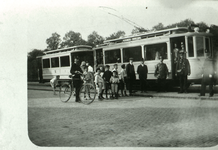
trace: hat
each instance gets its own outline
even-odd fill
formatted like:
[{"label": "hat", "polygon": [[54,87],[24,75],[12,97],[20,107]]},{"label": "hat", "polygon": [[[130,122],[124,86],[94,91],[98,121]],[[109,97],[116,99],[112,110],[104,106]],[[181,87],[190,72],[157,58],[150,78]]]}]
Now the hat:
[{"label": "hat", "polygon": [[108,65],[106,65],[105,68],[110,68],[110,66]]},{"label": "hat", "polygon": [[125,64],[123,64],[122,63],[121,68],[125,68]]},{"label": "hat", "polygon": [[131,58],[130,56],[129,60],[133,60],[132,56]]}]

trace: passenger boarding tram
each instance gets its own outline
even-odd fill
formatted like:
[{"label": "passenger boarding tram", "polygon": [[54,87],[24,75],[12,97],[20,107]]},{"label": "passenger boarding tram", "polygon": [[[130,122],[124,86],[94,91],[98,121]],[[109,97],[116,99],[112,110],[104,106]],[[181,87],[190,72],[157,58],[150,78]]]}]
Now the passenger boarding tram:
[{"label": "passenger boarding tram", "polygon": [[[120,70],[122,64],[128,64],[130,56],[133,58],[134,62],[135,71],[137,71],[137,68],[140,62],[143,57],[148,68],[148,81],[156,80],[154,74],[155,70],[155,66],[159,61],[159,57],[160,55],[164,57],[164,62],[167,66],[169,70],[169,77],[166,79],[169,81],[173,81],[172,83],[176,80],[175,71],[175,62],[177,55],[178,50],[184,49],[186,51],[185,56],[189,60],[191,68],[191,75],[187,77],[189,81],[193,83],[199,83],[201,78],[202,70],[203,63],[206,57],[205,51],[209,51],[209,53],[213,54],[211,47],[211,38],[212,34],[210,33],[194,31],[190,31],[185,27],[178,27],[169,29],[153,32],[141,33],[141,34],[129,36],[117,39],[109,40],[105,41],[104,44],[94,49],[96,55],[96,59],[101,62],[105,65],[109,65],[112,70],[114,64],[117,63]],[[138,78],[138,74],[136,77]]]}]

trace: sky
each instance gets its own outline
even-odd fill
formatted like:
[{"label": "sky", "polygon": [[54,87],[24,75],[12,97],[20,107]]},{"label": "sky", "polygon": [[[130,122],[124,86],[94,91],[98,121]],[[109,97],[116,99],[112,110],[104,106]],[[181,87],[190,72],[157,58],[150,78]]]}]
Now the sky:
[{"label": "sky", "polygon": [[16,45],[24,51],[28,52],[34,49],[44,50],[47,46],[46,41],[47,38],[51,37],[52,33],[58,33],[62,40],[66,33],[70,31],[79,32],[82,36],[83,39],[87,40],[88,35],[95,31],[100,35],[104,37],[108,37],[111,34],[120,30],[125,31],[126,35],[130,35],[134,26],[111,14],[114,14],[118,16],[122,16],[130,20],[140,26],[146,29],[150,29],[159,23],[166,25],[172,24],[188,18],[192,19],[195,23],[203,21],[209,25],[214,24],[218,25],[218,18],[217,20],[218,12],[218,2],[210,0],[78,0],[39,0],[35,1],[31,0],[8,0],[0,3],[0,32],[3,32],[0,42],[4,44],[8,44],[8,41],[12,40],[12,44]]}]

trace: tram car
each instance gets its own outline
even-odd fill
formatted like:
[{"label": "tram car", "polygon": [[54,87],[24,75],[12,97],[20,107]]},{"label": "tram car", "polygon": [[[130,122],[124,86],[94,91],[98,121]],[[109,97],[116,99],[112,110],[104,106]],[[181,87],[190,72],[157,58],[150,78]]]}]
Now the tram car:
[{"label": "tram car", "polygon": [[[135,35],[128,36],[121,38],[103,41],[105,43],[93,49],[95,50],[97,60],[105,65],[109,65],[111,69],[115,63],[118,64],[118,68],[121,69],[121,64],[128,64],[130,56],[134,61],[135,72],[143,57],[148,68],[148,74],[147,81],[155,81],[156,79],[154,75],[155,70],[155,66],[159,61],[159,55],[163,56],[164,60],[169,70],[169,76],[167,79],[171,84],[178,83],[175,74],[175,62],[177,55],[177,51],[182,49],[185,50],[185,57],[189,60],[191,68],[191,74],[188,78],[189,83],[200,83],[202,76],[202,69],[204,61],[206,57],[206,51],[213,55],[211,40],[212,34],[207,32],[199,32],[196,30],[191,31],[186,27],[178,27],[170,29],[162,30],[154,32],[148,32]],[[138,80],[138,76],[136,72],[136,76]]]},{"label": "tram car", "polygon": [[[112,71],[114,64],[118,64],[118,71],[121,71],[121,64],[128,64],[130,56],[134,61],[135,72],[142,59],[143,57],[148,68],[148,74],[147,78],[148,82],[156,81],[156,77],[154,75],[155,69],[155,65],[160,62],[159,58],[160,54],[164,58],[164,62],[167,66],[169,71],[169,75],[167,80],[170,84],[168,85],[174,85],[179,82],[176,75],[175,77],[175,62],[177,55],[178,50],[182,50],[182,49],[186,52],[185,57],[189,60],[191,68],[191,75],[187,77],[190,84],[197,84],[201,83],[203,64],[206,57],[206,52],[208,52],[214,57],[214,53],[212,49],[212,34],[208,32],[199,32],[196,30],[191,31],[186,27],[178,27],[170,29],[162,30],[154,32],[149,32],[143,33],[127,36],[121,38],[103,41],[105,43],[93,48],[90,46],[82,45],[60,49],[47,51],[45,55],[41,56],[42,66],[42,73],[43,81],[48,81],[57,75],[60,75],[60,80],[69,80],[70,71],[71,65],[75,57],[78,57],[80,61],[88,61],[89,63],[95,70],[97,66],[102,65],[109,65]],[[138,80],[138,76],[136,72],[136,76]]]},{"label": "tram car", "polygon": [[49,81],[54,77],[58,75],[60,76],[60,79],[58,80],[70,80],[69,75],[71,75],[70,70],[75,57],[79,58],[79,62],[81,65],[81,61],[85,61],[89,62],[89,64],[93,66],[94,64],[94,55],[93,50],[91,46],[83,45],[78,45],[80,46],[75,46],[61,49],[46,51],[44,55],[40,57],[42,64],[42,74],[43,82],[45,82]]}]

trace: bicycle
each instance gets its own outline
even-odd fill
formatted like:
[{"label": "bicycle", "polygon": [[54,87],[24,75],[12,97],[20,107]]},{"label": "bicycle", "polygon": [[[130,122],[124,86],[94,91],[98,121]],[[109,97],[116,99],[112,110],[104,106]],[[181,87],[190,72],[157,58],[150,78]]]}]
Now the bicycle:
[{"label": "bicycle", "polygon": [[[92,103],[95,99],[97,91],[96,90],[94,85],[90,83],[87,83],[84,78],[82,78],[83,82],[82,86],[80,88],[79,92],[79,96],[80,100],[82,103],[87,105]],[[74,87],[73,86],[73,81],[71,78],[71,80],[62,84],[61,85],[59,91],[59,97],[62,102],[66,102],[65,103],[69,101],[71,97],[73,97],[75,101],[76,92]],[[74,77],[70,75],[70,78]],[[81,75],[83,74],[81,73],[80,73]]]}]

